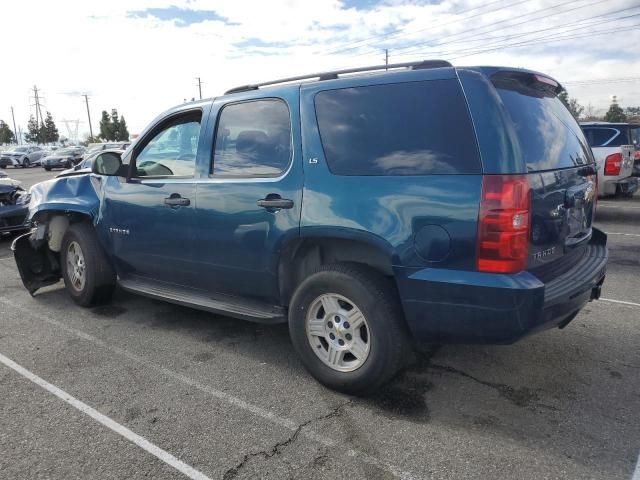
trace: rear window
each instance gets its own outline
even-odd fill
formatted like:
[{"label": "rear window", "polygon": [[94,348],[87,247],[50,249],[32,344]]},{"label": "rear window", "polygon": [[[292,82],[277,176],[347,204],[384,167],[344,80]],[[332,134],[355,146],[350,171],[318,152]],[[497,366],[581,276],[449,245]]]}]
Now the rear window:
[{"label": "rear window", "polygon": [[584,126],[582,129],[588,142],[591,147],[614,147],[632,144],[628,137],[628,132],[626,128],[622,127],[590,127]]},{"label": "rear window", "polygon": [[518,139],[520,150],[529,171],[541,171],[578,166],[593,162],[589,147],[579,126],[569,111],[552,91],[527,84],[520,76],[510,75],[493,75],[492,81],[510,118]]},{"label": "rear window", "polygon": [[315,98],[315,106],[321,138],[327,163],[332,173],[339,175],[410,175],[479,173],[481,169],[477,147],[467,108],[457,80],[433,80],[430,81],[368,86],[325,91],[318,93]]}]

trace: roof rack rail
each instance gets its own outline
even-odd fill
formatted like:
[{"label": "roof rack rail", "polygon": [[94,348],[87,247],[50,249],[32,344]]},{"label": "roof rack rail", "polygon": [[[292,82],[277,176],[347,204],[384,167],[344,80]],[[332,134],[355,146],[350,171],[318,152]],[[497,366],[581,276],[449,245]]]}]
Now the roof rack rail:
[{"label": "roof rack rail", "polygon": [[369,72],[401,68],[406,68],[412,70],[426,69],[448,67],[453,67],[450,62],[443,60],[425,60],[418,62],[411,62],[353,68],[347,69],[323,72],[304,75],[291,77],[253,84],[246,85],[235,87],[225,92],[227,94],[256,90],[261,87],[317,78],[319,81],[337,79],[340,75],[363,72]]}]

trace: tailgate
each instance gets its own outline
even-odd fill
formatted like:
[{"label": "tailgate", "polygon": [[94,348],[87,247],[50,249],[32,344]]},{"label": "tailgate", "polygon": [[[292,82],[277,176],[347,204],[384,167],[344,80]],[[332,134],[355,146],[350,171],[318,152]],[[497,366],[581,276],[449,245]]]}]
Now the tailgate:
[{"label": "tailgate", "polygon": [[492,82],[498,93],[508,115],[508,120],[518,140],[520,154],[526,166],[531,194],[529,253],[527,268],[546,278],[560,275],[569,269],[583,252],[592,235],[592,227],[596,194],[596,170],[593,155],[579,125],[557,96],[560,87],[555,81],[538,75],[528,75],[516,72],[500,72],[491,76]]}]

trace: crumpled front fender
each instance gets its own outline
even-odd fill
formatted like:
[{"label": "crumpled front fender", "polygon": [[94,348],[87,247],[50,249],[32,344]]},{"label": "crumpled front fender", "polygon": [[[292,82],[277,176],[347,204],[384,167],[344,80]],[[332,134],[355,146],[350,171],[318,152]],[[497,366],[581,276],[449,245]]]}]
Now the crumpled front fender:
[{"label": "crumpled front fender", "polygon": [[41,214],[50,211],[76,212],[87,215],[95,222],[99,213],[101,184],[102,178],[97,176],[89,175],[74,176],[57,178],[36,184],[30,189],[31,199],[29,206],[29,220],[37,220]]}]

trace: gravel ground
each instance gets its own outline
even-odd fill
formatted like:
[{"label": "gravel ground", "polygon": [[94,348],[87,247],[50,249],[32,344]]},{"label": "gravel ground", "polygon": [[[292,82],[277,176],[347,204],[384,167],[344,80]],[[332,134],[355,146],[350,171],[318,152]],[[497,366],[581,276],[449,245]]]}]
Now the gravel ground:
[{"label": "gravel ground", "polygon": [[[565,330],[550,330],[508,346],[442,346],[417,354],[415,363],[371,399],[359,399],[337,394],[318,385],[302,368],[289,341],[286,325],[265,326],[213,315],[120,292],[112,304],[87,310],[74,306],[59,283],[31,297],[22,286],[9,248],[10,238],[0,239],[0,358],[12,361],[44,381],[37,384],[0,362],[0,479],[186,478],[180,468],[194,478],[255,478],[372,479],[405,478],[632,479],[640,445],[640,296],[640,197],[630,201],[600,200],[596,225],[608,232],[611,257],[602,300],[590,303]],[[6,171],[27,186],[56,174],[36,169]],[[87,406],[83,412],[52,393],[54,386]]]}]

